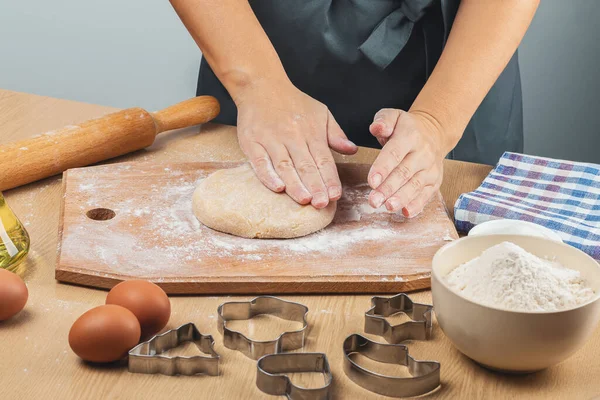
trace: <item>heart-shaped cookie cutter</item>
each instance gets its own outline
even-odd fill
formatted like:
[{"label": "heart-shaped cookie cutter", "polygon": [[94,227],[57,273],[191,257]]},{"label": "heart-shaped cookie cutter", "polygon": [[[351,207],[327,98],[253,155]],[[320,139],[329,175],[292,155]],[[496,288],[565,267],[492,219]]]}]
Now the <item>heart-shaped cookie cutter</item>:
[{"label": "heart-shaped cookie cutter", "polygon": [[[268,394],[282,396],[286,396],[291,400],[326,400],[330,398],[330,390],[333,377],[326,355],[322,353],[282,353],[265,355],[257,361],[257,375],[256,384],[259,389]],[[298,373],[300,372],[312,372],[323,373],[325,380],[324,386],[316,388],[305,388],[294,385],[285,373]]]},{"label": "heart-shaped cookie cutter", "polygon": [[[377,343],[358,334],[352,334],[346,338],[343,344],[344,360],[344,370],[348,377],[363,388],[382,395],[393,397],[409,397],[422,395],[430,392],[440,386],[440,363],[433,361],[419,361],[410,356],[406,345],[398,344]],[[371,359],[382,363],[395,364],[407,366],[411,377],[398,377],[379,374],[364,368],[354,361],[350,356],[355,353],[359,353]]]},{"label": "heart-shaped cookie cutter", "polygon": [[[392,297],[372,297],[371,302],[372,307],[365,313],[365,320],[364,331],[367,333],[382,336],[387,342],[396,344],[408,340],[427,340],[431,337],[432,329],[432,306],[413,302],[407,294],[401,293]],[[385,318],[398,313],[403,313],[413,320],[396,325],[391,325]]]},{"label": "heart-shaped cookie cutter", "polygon": [[[177,328],[155,336],[151,339],[138,345],[129,351],[128,364],[128,372],[152,374],[159,373],[165,375],[189,375],[204,374],[214,376],[219,375],[219,365],[220,357],[214,349],[214,341],[211,335],[203,335],[193,323],[188,323]],[[160,353],[177,347],[185,342],[192,342],[204,353],[209,355],[185,356],[167,356]]]},{"label": "heart-shaped cookie cutter", "polygon": [[[235,302],[227,302],[220,305],[217,310],[218,316],[218,329],[223,335],[225,347],[241,352],[251,359],[257,360],[265,355],[279,353],[304,347],[305,333],[308,324],[306,318],[309,308],[301,304],[270,296],[259,296],[249,301]],[[300,322],[304,325],[299,330],[283,332],[274,340],[263,341],[250,339],[240,332],[227,328],[227,321],[236,320],[246,320],[262,314],[269,314],[287,320]]]}]

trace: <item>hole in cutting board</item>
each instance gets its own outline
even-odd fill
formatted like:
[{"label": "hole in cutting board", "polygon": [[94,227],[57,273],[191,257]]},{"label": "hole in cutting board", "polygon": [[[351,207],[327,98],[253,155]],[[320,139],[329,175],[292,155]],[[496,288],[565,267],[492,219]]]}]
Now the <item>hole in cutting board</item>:
[{"label": "hole in cutting board", "polygon": [[116,216],[116,213],[112,210],[105,208],[98,208],[87,211],[86,216],[91,219],[93,220],[100,221],[104,221],[112,219]]}]

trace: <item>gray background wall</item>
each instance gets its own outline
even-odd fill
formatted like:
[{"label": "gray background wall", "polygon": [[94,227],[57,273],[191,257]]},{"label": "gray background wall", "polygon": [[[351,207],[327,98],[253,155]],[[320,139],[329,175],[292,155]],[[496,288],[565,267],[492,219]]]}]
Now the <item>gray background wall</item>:
[{"label": "gray background wall", "polygon": [[520,56],[524,104],[525,149],[528,153],[553,157],[600,163],[600,40],[600,2],[587,0],[542,0],[531,26],[520,47]]},{"label": "gray background wall", "polygon": [[[93,2],[76,0],[32,1],[0,0],[0,88],[119,107],[141,106],[153,111],[194,95],[200,54],[167,0],[108,0]],[[520,56],[524,96],[526,153],[600,163],[600,69],[597,64],[600,60],[600,8],[597,1],[581,0],[544,0],[521,46]]]}]

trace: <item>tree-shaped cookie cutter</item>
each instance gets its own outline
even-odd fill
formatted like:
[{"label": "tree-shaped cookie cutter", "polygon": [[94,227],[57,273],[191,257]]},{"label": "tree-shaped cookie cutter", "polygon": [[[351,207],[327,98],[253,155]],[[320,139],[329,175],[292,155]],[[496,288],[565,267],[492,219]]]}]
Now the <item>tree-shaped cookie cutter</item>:
[{"label": "tree-shaped cookie cutter", "polygon": [[[301,304],[270,296],[259,296],[249,301],[237,302],[227,302],[218,306],[218,329],[223,335],[225,347],[241,352],[251,359],[257,360],[265,355],[279,353],[304,347],[305,333],[308,324],[306,318],[309,309]],[[263,341],[250,339],[240,332],[227,328],[227,322],[233,320],[246,320],[262,314],[269,314],[287,320],[300,322],[304,325],[299,330],[283,332],[274,340]]]},{"label": "tree-shaped cookie cutter", "polygon": [[[431,337],[432,329],[432,306],[413,302],[406,294],[402,293],[392,297],[372,297],[371,302],[372,307],[365,313],[365,324],[364,329],[366,333],[382,336],[387,342],[396,344],[408,340],[427,340]],[[404,313],[412,320],[394,326],[389,323],[385,318],[398,313]]]},{"label": "tree-shaped cookie cutter", "polygon": [[[128,368],[129,372],[138,373],[154,374],[159,373],[165,375],[191,375],[202,374],[214,376],[219,375],[219,365],[220,357],[214,349],[214,341],[211,335],[202,335],[193,323],[188,323],[177,328],[155,336],[151,339],[138,345],[129,351]],[[169,356],[161,354],[166,351],[177,347],[185,342],[192,342],[204,353],[209,355],[185,356]]]}]

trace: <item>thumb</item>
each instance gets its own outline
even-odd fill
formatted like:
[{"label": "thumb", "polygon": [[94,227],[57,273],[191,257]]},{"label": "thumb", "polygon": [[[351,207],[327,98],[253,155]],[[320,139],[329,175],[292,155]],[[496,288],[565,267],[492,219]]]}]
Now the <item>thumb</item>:
[{"label": "thumb", "polygon": [[376,138],[383,147],[393,134],[398,120],[401,116],[403,111],[398,109],[393,109],[385,108],[378,111],[374,116],[374,120],[370,126],[369,129],[372,135]]},{"label": "thumb", "polygon": [[354,154],[358,151],[358,147],[354,143],[349,140],[339,125],[334,118],[332,114],[328,110],[327,132],[327,136],[329,147],[333,150],[341,154],[350,155]]}]

